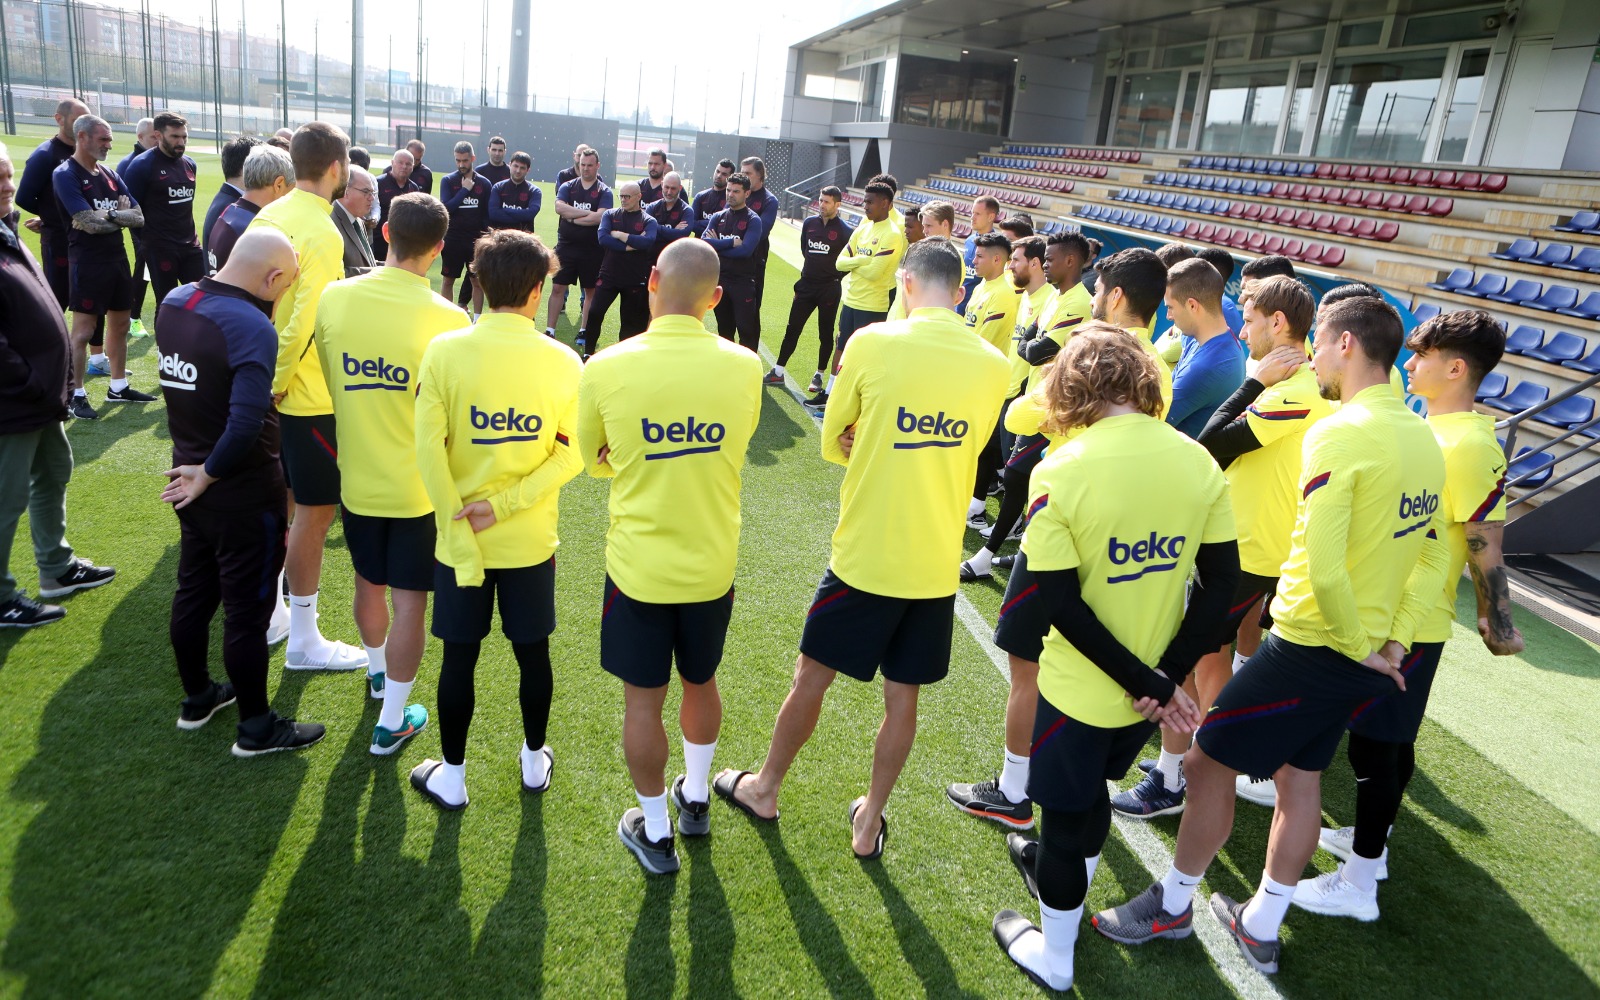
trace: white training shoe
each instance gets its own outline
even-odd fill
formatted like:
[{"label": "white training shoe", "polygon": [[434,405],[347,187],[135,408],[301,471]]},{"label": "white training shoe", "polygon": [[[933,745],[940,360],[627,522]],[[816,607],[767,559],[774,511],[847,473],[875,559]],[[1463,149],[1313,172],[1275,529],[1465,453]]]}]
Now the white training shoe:
[{"label": "white training shoe", "polygon": [[[1336,829],[1323,827],[1319,836],[1319,846],[1343,861],[1351,861],[1353,854],[1354,827],[1349,826]],[[1380,856],[1376,877],[1379,881],[1387,880],[1389,874],[1387,865],[1388,851],[1386,846]]]},{"label": "white training shoe", "polygon": [[287,608],[280,601],[273,611],[266,634],[266,640],[269,647],[283,641],[288,637],[290,629],[290,616]]},{"label": "white training shoe", "polygon": [[367,654],[361,649],[341,642],[331,641],[325,645],[325,651],[319,658],[312,654],[301,651],[289,650],[286,654],[285,669],[300,670],[349,671],[366,667],[369,661]]},{"label": "white training shoe", "polygon": [[1236,777],[1236,794],[1240,799],[1268,808],[1276,808],[1276,789],[1273,779],[1254,779],[1243,773]]},{"label": "white training shoe", "polygon": [[1348,917],[1364,922],[1378,920],[1379,912],[1375,891],[1364,891],[1345,879],[1342,865],[1330,872],[1299,881],[1292,899],[1293,904],[1307,911],[1323,915]]}]

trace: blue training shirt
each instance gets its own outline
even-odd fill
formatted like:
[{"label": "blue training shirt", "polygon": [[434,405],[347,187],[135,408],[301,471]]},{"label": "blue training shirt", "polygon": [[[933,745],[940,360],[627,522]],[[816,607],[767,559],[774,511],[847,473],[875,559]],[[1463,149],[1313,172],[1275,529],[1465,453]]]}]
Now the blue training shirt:
[{"label": "blue training shirt", "polygon": [[1245,376],[1244,357],[1235,338],[1222,333],[1203,343],[1190,341],[1174,369],[1172,402],[1167,415],[1167,422],[1189,437],[1196,439],[1217,408],[1242,386]]}]

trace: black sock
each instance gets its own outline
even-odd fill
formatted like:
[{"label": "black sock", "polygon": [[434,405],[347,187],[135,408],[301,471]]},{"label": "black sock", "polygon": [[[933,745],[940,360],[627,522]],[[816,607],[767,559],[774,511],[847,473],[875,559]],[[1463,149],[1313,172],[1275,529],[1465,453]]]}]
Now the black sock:
[{"label": "black sock", "polygon": [[1111,825],[1109,794],[1103,792],[1089,811],[1069,813],[1042,808],[1039,846],[1034,872],[1041,903],[1057,910],[1073,910],[1083,904],[1089,886],[1085,860],[1099,854]]},{"label": "black sock", "polygon": [[481,643],[457,643],[445,642],[438,683],[437,705],[442,756],[446,763],[458,765],[464,763],[464,754],[468,731],[475,708],[475,693],[474,674]]},{"label": "black sock", "polygon": [[526,746],[532,750],[537,750],[545,744],[553,692],[553,673],[550,659],[548,638],[532,643],[513,643],[513,651],[520,670],[519,696]]},{"label": "black sock", "polygon": [[1366,858],[1380,857],[1399,811],[1405,788],[1414,769],[1414,749],[1411,745],[1379,741],[1350,733],[1347,754],[1357,781],[1353,853]]}]

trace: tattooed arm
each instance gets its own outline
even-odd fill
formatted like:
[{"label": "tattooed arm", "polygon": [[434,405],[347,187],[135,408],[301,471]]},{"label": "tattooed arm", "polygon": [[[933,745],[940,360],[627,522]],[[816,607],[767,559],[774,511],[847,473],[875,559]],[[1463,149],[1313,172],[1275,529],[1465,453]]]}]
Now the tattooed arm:
[{"label": "tattooed arm", "polygon": [[1524,639],[1512,620],[1508,580],[1502,554],[1503,522],[1470,522],[1465,525],[1469,557],[1468,564],[1475,585],[1478,607],[1478,629],[1487,648],[1496,655],[1511,655],[1524,650]]},{"label": "tattooed arm", "polygon": [[91,234],[104,234],[117,231],[121,227],[110,217],[110,213],[91,209],[75,213],[72,217],[72,227]]}]

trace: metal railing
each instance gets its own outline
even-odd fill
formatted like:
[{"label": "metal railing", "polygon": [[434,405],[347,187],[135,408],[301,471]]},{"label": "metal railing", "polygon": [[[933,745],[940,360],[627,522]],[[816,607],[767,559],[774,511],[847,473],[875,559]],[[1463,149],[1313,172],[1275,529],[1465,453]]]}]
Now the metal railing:
[{"label": "metal railing", "polygon": [[[1534,467],[1523,470],[1505,483],[1508,490],[1548,474],[1548,478],[1508,502],[1508,508],[1517,506],[1600,465],[1600,449],[1595,448],[1600,430],[1600,408],[1589,420],[1566,430],[1541,447],[1541,452],[1552,455],[1550,459]],[[1599,385],[1600,375],[1594,375],[1521,412],[1496,423],[1496,430],[1506,432],[1504,448],[1508,469],[1514,460],[1518,433],[1523,423],[1538,416],[1553,406]],[[1593,456],[1577,467],[1569,467],[1559,474],[1552,473],[1557,466],[1575,457],[1593,452]],[[1555,447],[1575,439],[1576,446],[1561,454],[1554,454]]]},{"label": "metal railing", "polygon": [[805,218],[811,202],[815,200],[822,188],[830,185],[847,186],[849,178],[849,162],[842,161],[787,187],[783,190],[784,197],[780,205],[780,213],[782,217],[800,220]]}]

